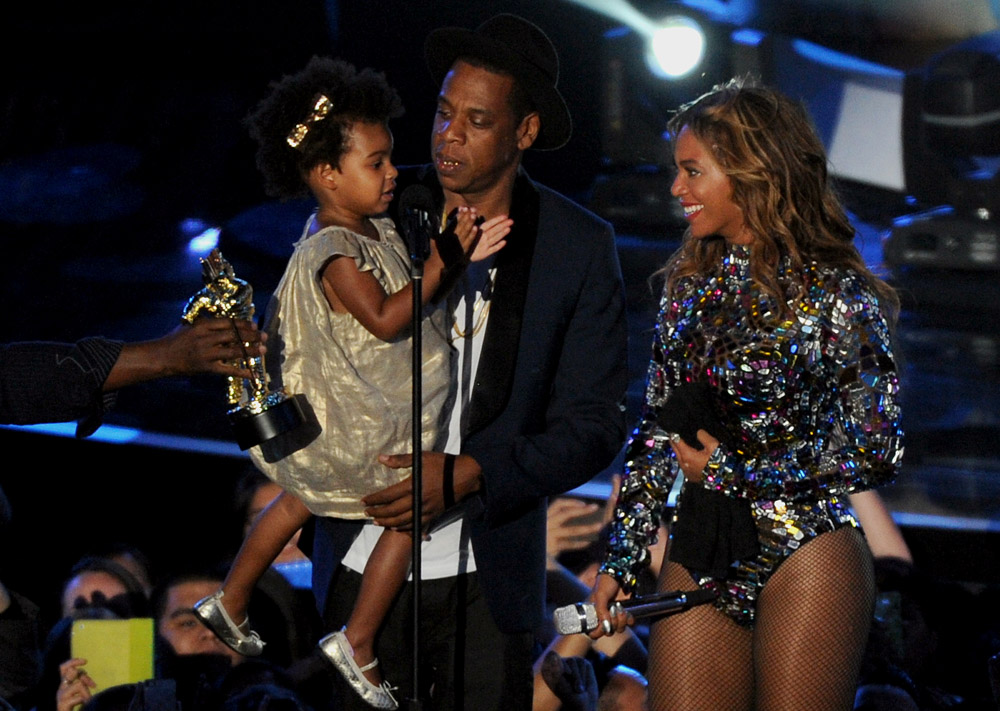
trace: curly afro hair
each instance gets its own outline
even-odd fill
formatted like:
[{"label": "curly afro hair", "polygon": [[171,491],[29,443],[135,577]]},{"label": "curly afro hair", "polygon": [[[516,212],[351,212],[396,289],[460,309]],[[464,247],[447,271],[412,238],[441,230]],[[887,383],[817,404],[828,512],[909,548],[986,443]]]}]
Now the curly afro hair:
[{"label": "curly afro hair", "polygon": [[[265,190],[269,195],[283,199],[299,197],[309,193],[303,177],[311,168],[322,163],[338,166],[341,158],[350,148],[350,129],[355,122],[385,124],[403,114],[402,103],[397,93],[387,82],[383,74],[367,68],[359,71],[352,65],[341,60],[314,56],[302,70],[272,83],[270,93],[245,120],[250,134],[258,145],[256,160],[265,182]],[[288,134],[312,112],[317,94],[325,95],[333,105],[332,111],[323,119],[310,124],[308,133],[296,149],[287,143]]]}]

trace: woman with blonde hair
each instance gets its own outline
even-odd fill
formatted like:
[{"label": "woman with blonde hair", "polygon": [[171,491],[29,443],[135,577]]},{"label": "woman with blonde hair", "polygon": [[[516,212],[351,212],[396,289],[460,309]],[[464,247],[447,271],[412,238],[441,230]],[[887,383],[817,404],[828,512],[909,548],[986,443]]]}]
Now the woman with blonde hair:
[{"label": "woman with blonde hair", "polygon": [[670,124],[678,173],[671,189],[690,224],[679,251],[668,261],[642,417],[626,451],[626,472],[609,538],[609,550],[592,595],[602,626],[594,636],[624,627],[626,616],[610,603],[621,588],[631,591],[675,477],[685,477],[671,525],[669,553],[659,579],[659,590],[712,590],[716,601],[656,621],[650,637],[650,709],[851,709],[874,602],[872,559],[847,497],[893,481],[902,456],[898,381],[888,325],[899,306],[893,291],[866,267],[853,242],[855,234],[829,183],[824,148],[801,107],[772,90],[733,81],[682,107]]}]

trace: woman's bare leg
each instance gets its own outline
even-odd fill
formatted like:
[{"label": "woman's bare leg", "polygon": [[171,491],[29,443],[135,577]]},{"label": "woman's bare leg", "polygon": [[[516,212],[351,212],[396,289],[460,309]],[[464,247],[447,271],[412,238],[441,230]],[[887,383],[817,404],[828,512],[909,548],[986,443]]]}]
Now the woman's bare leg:
[{"label": "woman's bare leg", "polygon": [[248,617],[246,613],[251,594],[257,583],[287,543],[312,515],[300,500],[287,492],[282,492],[260,514],[244,540],[222,586],[223,596],[221,602],[232,620],[239,625]]},{"label": "woman's bare leg", "polygon": [[[375,659],[374,643],[375,637],[393,602],[405,583],[410,567],[412,544],[412,538],[409,533],[385,529],[380,536],[365,567],[357,600],[345,627],[345,634],[354,651],[355,661],[362,667]],[[378,685],[383,681],[378,666],[364,672],[365,677],[372,683]]]},{"label": "woman's bare leg", "polygon": [[874,606],[875,588],[871,554],[861,532],[851,526],[821,534],[794,553],[782,564],[767,583],[758,600],[753,652],[756,677],[758,711],[800,710],[821,711],[848,711],[852,708]]}]

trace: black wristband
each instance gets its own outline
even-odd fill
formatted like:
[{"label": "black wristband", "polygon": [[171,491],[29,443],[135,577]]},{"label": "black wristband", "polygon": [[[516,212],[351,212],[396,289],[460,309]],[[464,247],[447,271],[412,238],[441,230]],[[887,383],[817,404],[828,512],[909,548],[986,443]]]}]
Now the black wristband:
[{"label": "black wristband", "polygon": [[463,249],[455,231],[457,208],[446,217],[444,229],[434,236],[439,255],[444,263],[446,272],[468,263],[468,256]]},{"label": "black wristband", "polygon": [[442,483],[443,491],[443,497],[445,509],[449,509],[456,504],[454,488],[454,471],[456,455],[452,454],[444,454],[443,477]]}]

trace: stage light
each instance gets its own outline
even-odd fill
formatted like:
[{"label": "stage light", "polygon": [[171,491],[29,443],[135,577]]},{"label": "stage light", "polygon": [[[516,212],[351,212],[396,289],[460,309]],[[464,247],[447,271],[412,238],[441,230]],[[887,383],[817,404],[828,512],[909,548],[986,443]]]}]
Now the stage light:
[{"label": "stage light", "polygon": [[1000,31],[993,31],[961,42],[936,55],[925,66],[907,73],[903,87],[902,137],[905,186],[915,207],[932,208],[895,220],[883,242],[884,261],[893,274],[901,293],[923,309],[934,308],[947,311],[990,312],[993,319],[1000,304],[997,276],[1000,272],[1000,103]]},{"label": "stage light", "polygon": [[646,15],[624,0],[570,0],[575,3],[619,21],[643,38],[645,45],[644,52],[646,65],[657,79],[677,80],[688,76],[700,66],[705,58],[708,45],[712,44],[709,18],[716,22],[725,23],[727,10],[721,11],[714,5],[695,7],[700,4],[704,5],[707,0],[674,1],[659,4],[657,15]]},{"label": "stage light", "polygon": [[739,53],[733,51],[733,32],[747,23],[755,13],[755,0],[643,0],[638,8],[626,0],[568,0],[621,23],[605,31],[598,58],[602,68],[600,86],[600,131],[602,169],[594,183],[589,204],[594,211],[622,228],[680,235],[686,225],[680,205],[669,193],[674,171],[669,139],[665,134],[667,121],[678,106],[708,91],[712,87],[748,70],[743,58],[761,55],[762,35],[741,36]]},{"label": "stage light", "polygon": [[705,55],[707,41],[705,32],[701,25],[691,17],[684,15],[675,15],[665,18],[653,32],[649,39],[646,57],[647,66],[654,75],[667,79],[677,79],[688,75],[700,65]]},{"label": "stage light", "polygon": [[209,228],[189,241],[188,246],[189,253],[197,255],[206,255],[218,246],[219,238],[221,231],[219,228]]},{"label": "stage light", "polygon": [[187,246],[188,253],[197,256],[205,256],[218,245],[221,229],[210,225],[205,221],[199,218],[186,218],[180,222],[180,232],[189,239]]}]

